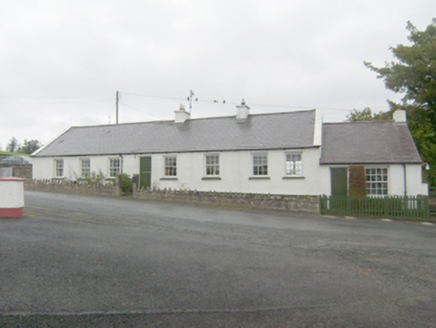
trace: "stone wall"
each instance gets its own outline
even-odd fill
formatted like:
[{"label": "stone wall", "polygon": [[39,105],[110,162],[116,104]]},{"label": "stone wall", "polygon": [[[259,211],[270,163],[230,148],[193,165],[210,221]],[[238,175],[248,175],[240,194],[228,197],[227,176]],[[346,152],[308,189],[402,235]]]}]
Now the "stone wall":
[{"label": "stone wall", "polygon": [[113,196],[120,197],[120,190],[117,185],[107,184],[91,184],[72,182],[59,181],[45,180],[27,180],[24,184],[24,189],[27,190],[36,191],[53,192],[64,193],[79,194],[101,196]]},{"label": "stone wall", "polygon": [[251,209],[278,210],[296,212],[304,212],[314,214],[319,214],[319,197],[315,196],[301,196],[279,195],[261,194],[237,193],[198,192],[198,191],[163,189],[164,190],[152,189],[145,189],[135,190],[134,187],[133,198],[137,199],[150,201],[169,202],[192,204],[220,206]]},{"label": "stone wall", "polygon": [[[228,207],[250,209],[273,210],[277,210],[293,212],[303,212],[313,214],[319,214],[319,197],[315,196],[299,196],[241,193],[203,192],[186,190],[158,189],[142,189],[138,190],[134,188],[132,198],[140,200],[162,202],[183,203],[187,204],[219,206]],[[51,180],[27,180],[24,185],[25,190],[91,195],[113,196],[117,197],[121,196],[120,188],[116,185],[92,184]]]},{"label": "stone wall", "polygon": [[30,164],[1,164],[0,167],[8,168],[12,168],[12,176],[27,179],[32,179],[32,165]]}]

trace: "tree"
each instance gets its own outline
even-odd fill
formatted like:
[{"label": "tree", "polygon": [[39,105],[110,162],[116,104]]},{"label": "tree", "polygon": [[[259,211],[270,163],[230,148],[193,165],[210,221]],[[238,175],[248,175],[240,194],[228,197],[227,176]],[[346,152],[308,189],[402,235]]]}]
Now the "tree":
[{"label": "tree", "polygon": [[436,18],[433,18],[432,23],[427,27],[425,31],[420,31],[408,21],[407,29],[410,33],[408,38],[411,44],[407,46],[403,45],[399,45],[390,48],[394,56],[397,60],[390,63],[386,63],[384,67],[379,68],[374,66],[369,62],[364,62],[367,67],[378,74],[377,78],[383,79],[387,88],[395,92],[405,94],[402,100],[402,104],[397,104],[389,100],[390,107],[392,112],[397,108],[402,108],[406,110],[408,118],[409,128],[419,151],[424,161],[430,164],[431,168],[429,179],[430,184],[433,189],[436,185],[436,63]]},{"label": "tree", "polygon": [[434,18],[432,24],[427,27],[426,31],[419,31],[409,21],[407,27],[410,32],[408,39],[412,42],[411,46],[398,45],[397,47],[390,47],[398,62],[386,63],[386,67],[378,68],[367,62],[364,63],[368,68],[378,73],[378,78],[383,78],[387,88],[400,93],[406,93],[403,99],[403,104],[412,105],[416,108],[419,108],[422,116],[427,118],[430,123],[436,128],[436,27],[436,18]]},{"label": "tree", "polygon": [[369,121],[374,121],[387,120],[391,118],[391,114],[389,112],[385,112],[373,113],[370,108],[366,107],[366,108],[360,111],[360,110],[353,109],[350,113],[346,115],[346,121],[350,122]]},{"label": "tree", "polygon": [[9,152],[14,152],[19,148],[19,144],[17,139],[14,137],[12,137],[9,142],[6,148],[6,151]]},{"label": "tree", "polygon": [[22,146],[18,148],[17,152],[28,154],[31,154],[40,148],[43,145],[37,140],[29,140],[25,139],[23,144]]}]

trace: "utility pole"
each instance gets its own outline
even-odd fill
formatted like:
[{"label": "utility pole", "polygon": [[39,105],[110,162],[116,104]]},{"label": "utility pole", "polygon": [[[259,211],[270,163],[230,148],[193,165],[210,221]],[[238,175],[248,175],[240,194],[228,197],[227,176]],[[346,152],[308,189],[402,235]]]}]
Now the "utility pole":
[{"label": "utility pole", "polygon": [[189,102],[190,114],[192,110],[192,100],[194,95],[195,95],[193,91],[191,90],[190,89],[190,94],[188,98]]},{"label": "utility pole", "polygon": [[119,122],[118,117],[118,112],[119,96],[119,92],[117,89],[116,94],[116,124],[120,123]]}]

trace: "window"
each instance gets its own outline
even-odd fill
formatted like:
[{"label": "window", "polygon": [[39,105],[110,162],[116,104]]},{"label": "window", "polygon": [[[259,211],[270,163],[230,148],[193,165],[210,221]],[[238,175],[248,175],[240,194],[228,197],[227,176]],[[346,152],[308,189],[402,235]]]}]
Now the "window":
[{"label": "window", "polygon": [[290,176],[295,175],[301,176],[303,174],[302,170],[302,166],[301,153],[288,153],[290,154],[286,154],[286,175]]},{"label": "window", "polygon": [[268,175],[268,163],[267,154],[253,154],[253,176],[264,176]]},{"label": "window", "polygon": [[63,175],[64,167],[64,163],[63,159],[58,159],[56,160],[55,161],[55,176],[58,177],[62,177]]},{"label": "window", "polygon": [[164,158],[164,176],[174,177],[177,176],[177,160],[176,156],[167,156],[165,157]]},{"label": "window", "polygon": [[120,159],[118,158],[112,158],[111,160],[110,158],[109,169],[109,173],[110,177],[115,177],[120,174]]},{"label": "window", "polygon": [[81,159],[81,176],[84,177],[90,177],[91,170],[90,165],[90,159]]},{"label": "window", "polygon": [[365,168],[366,188],[366,195],[388,195],[388,181],[387,168]]},{"label": "window", "polygon": [[211,155],[206,155],[206,176],[219,176],[220,172],[219,163],[219,156],[218,154],[215,154]]}]

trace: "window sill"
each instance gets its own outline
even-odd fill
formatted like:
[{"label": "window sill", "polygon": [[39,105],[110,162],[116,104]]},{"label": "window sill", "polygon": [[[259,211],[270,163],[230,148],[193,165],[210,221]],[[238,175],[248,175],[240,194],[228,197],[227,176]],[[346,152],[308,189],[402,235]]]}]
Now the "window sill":
[{"label": "window sill", "polygon": [[160,180],[178,180],[178,178],[176,177],[164,177],[160,178]]},{"label": "window sill", "polygon": [[217,177],[219,176],[215,177],[203,177],[202,180],[221,180],[221,177]]},{"label": "window sill", "polygon": [[295,179],[305,179],[305,177],[303,176],[284,176],[283,179],[292,179],[290,180]]},{"label": "window sill", "polygon": [[250,177],[247,179],[252,180],[270,180],[270,177],[268,176],[252,176],[254,177]]}]

